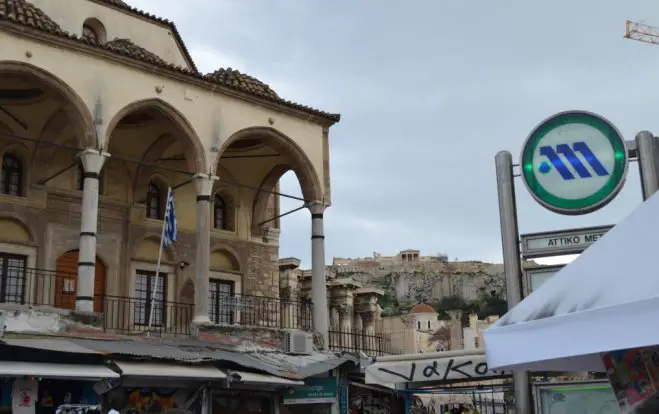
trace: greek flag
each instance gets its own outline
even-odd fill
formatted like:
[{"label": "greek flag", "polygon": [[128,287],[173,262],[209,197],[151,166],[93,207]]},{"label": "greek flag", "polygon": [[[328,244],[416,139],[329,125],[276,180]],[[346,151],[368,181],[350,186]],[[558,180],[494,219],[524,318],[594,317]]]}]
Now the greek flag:
[{"label": "greek flag", "polygon": [[174,203],[174,196],[173,192],[170,187],[168,190],[167,202],[165,211],[164,220],[163,239],[162,237],[164,249],[169,246],[174,242],[177,241],[178,236],[176,219]]}]

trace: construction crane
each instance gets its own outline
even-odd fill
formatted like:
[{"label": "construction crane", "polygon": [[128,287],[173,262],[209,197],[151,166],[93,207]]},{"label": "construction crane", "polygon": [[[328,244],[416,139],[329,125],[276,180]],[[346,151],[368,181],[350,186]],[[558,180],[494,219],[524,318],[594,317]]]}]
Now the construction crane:
[{"label": "construction crane", "polygon": [[659,27],[656,27],[637,22],[627,20],[626,23],[625,38],[642,42],[653,44],[659,44]]}]

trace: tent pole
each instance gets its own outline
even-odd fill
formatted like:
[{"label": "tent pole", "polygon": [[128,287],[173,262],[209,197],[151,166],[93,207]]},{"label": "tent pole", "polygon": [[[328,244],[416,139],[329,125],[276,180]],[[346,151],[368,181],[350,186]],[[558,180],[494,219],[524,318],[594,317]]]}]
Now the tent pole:
[{"label": "tent pole", "polygon": [[[521,269],[521,263],[515,192],[514,185],[513,163],[511,152],[501,151],[495,155],[495,159],[501,230],[503,256],[504,260],[504,269],[506,284],[506,294],[508,309],[510,310],[522,300]],[[530,387],[530,377],[529,372],[517,371],[514,375],[515,409],[517,414],[532,414]]]}]

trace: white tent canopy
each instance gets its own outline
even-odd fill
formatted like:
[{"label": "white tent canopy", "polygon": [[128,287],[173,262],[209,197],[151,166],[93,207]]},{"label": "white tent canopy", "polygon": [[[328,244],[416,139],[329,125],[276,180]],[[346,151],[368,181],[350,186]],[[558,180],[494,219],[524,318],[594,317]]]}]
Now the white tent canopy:
[{"label": "white tent canopy", "polygon": [[615,350],[659,345],[659,330],[655,329],[659,318],[659,193],[656,193],[578,257],[511,310],[484,334],[489,369],[539,371],[604,371],[599,353]]}]

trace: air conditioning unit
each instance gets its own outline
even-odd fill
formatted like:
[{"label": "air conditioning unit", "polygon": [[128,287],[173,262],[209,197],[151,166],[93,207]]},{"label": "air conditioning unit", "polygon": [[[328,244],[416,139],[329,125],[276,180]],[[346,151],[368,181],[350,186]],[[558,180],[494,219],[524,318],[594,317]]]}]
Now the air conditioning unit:
[{"label": "air conditioning unit", "polygon": [[284,352],[289,354],[300,355],[311,355],[313,352],[313,334],[306,332],[286,332],[284,340]]}]

